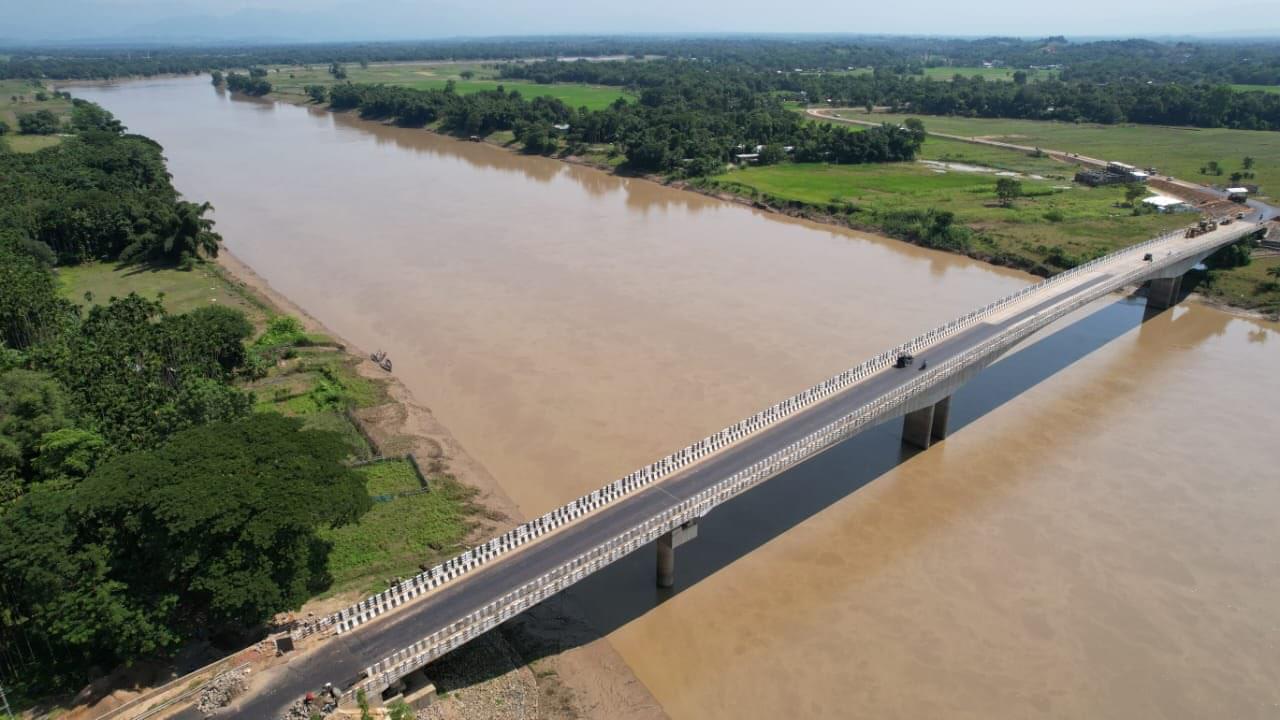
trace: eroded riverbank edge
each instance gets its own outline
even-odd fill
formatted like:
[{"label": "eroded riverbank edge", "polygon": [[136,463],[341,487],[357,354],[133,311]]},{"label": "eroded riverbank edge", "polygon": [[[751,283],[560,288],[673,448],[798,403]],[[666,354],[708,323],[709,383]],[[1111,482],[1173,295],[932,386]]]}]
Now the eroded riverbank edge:
[{"label": "eroded riverbank edge", "polygon": [[[534,717],[555,720],[574,718],[621,718],[625,720],[654,720],[667,717],[654,697],[605,638],[587,623],[583,609],[569,597],[536,606],[500,627],[495,640],[467,645],[435,662],[446,680],[441,689],[447,691],[430,717],[474,717],[470,709],[485,703],[492,719],[527,717],[528,704],[504,706],[503,699],[514,685],[532,688],[536,696]],[[380,441],[395,438],[407,439],[415,453],[425,458],[437,453],[459,482],[478,491],[475,503],[481,507],[480,525],[469,541],[479,543],[504,532],[526,519],[492,474],[466,450],[426,406],[394,375],[389,375],[369,359],[369,353],[332,330],[319,319],[275,289],[248,264],[223,247],[216,261],[229,280],[274,310],[297,317],[309,332],[323,333],[337,340],[347,353],[359,359],[358,373],[385,383],[390,403],[356,412],[364,430]],[[360,599],[360,593],[353,592],[312,600],[296,612],[300,616],[332,612]],[[506,662],[513,654],[521,663]]]}]

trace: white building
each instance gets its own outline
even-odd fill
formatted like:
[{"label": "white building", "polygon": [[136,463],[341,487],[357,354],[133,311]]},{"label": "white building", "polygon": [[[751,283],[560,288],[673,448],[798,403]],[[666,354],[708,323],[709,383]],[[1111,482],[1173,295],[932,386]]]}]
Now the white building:
[{"label": "white building", "polygon": [[1180,199],[1172,197],[1160,195],[1154,195],[1143,199],[1143,203],[1154,207],[1160,212],[1165,213],[1188,212],[1195,212],[1194,208],[1186,202]]}]

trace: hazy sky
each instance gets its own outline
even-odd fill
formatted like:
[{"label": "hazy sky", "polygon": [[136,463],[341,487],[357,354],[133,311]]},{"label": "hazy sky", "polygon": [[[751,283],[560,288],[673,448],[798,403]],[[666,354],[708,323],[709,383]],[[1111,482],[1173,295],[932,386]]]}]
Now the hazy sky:
[{"label": "hazy sky", "polygon": [[817,32],[971,35],[1013,35],[1138,36],[1208,34],[1280,35],[1280,0],[1226,0],[1206,5],[1202,0],[976,0],[913,0],[905,3],[880,0],[633,0],[614,2],[607,0],[486,0],[478,3],[447,0],[0,0],[0,40],[58,41],[91,38],[217,39],[262,38],[303,40],[431,38],[461,36],[548,34],[697,32]]}]

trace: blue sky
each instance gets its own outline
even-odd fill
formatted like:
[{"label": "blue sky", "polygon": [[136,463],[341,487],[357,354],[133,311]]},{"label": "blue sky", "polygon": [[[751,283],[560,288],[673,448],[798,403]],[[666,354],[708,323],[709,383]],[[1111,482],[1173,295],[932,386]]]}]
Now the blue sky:
[{"label": "blue sky", "polygon": [[834,32],[887,34],[1137,36],[1225,34],[1280,35],[1280,4],[1273,0],[1227,0],[1207,6],[1190,0],[1041,0],[1032,3],[1026,0],[914,0],[906,3],[862,0],[800,0],[783,4],[773,0],[564,0],[463,2],[454,0],[41,0],[0,0],[0,39],[46,41],[122,37],[157,40],[266,38],[287,40],[406,39],[493,35],[694,32]]}]

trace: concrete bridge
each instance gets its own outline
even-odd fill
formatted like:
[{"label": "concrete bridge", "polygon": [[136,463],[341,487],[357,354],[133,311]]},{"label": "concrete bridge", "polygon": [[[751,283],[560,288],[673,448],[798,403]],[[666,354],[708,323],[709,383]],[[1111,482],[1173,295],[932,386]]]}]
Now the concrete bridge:
[{"label": "concrete bridge", "polygon": [[[319,633],[329,636],[316,647],[258,678],[249,692],[223,711],[223,717],[275,718],[301,696],[330,682],[350,701],[360,689],[374,700],[421,667],[616,560],[653,542],[657,548],[657,584],[669,588],[676,572],[675,548],[696,536],[698,519],[720,504],[872,426],[903,416],[903,442],[924,449],[947,435],[951,393],[1030,335],[1089,303],[1126,286],[1148,283],[1147,304],[1157,311],[1178,301],[1181,276],[1215,251],[1261,230],[1262,214],[1189,239],[1180,230],[1108,255],[995,301],[904,343],[774,406],[385,591],[295,632],[298,637]],[[917,358],[909,367],[895,367],[905,353]]]}]

